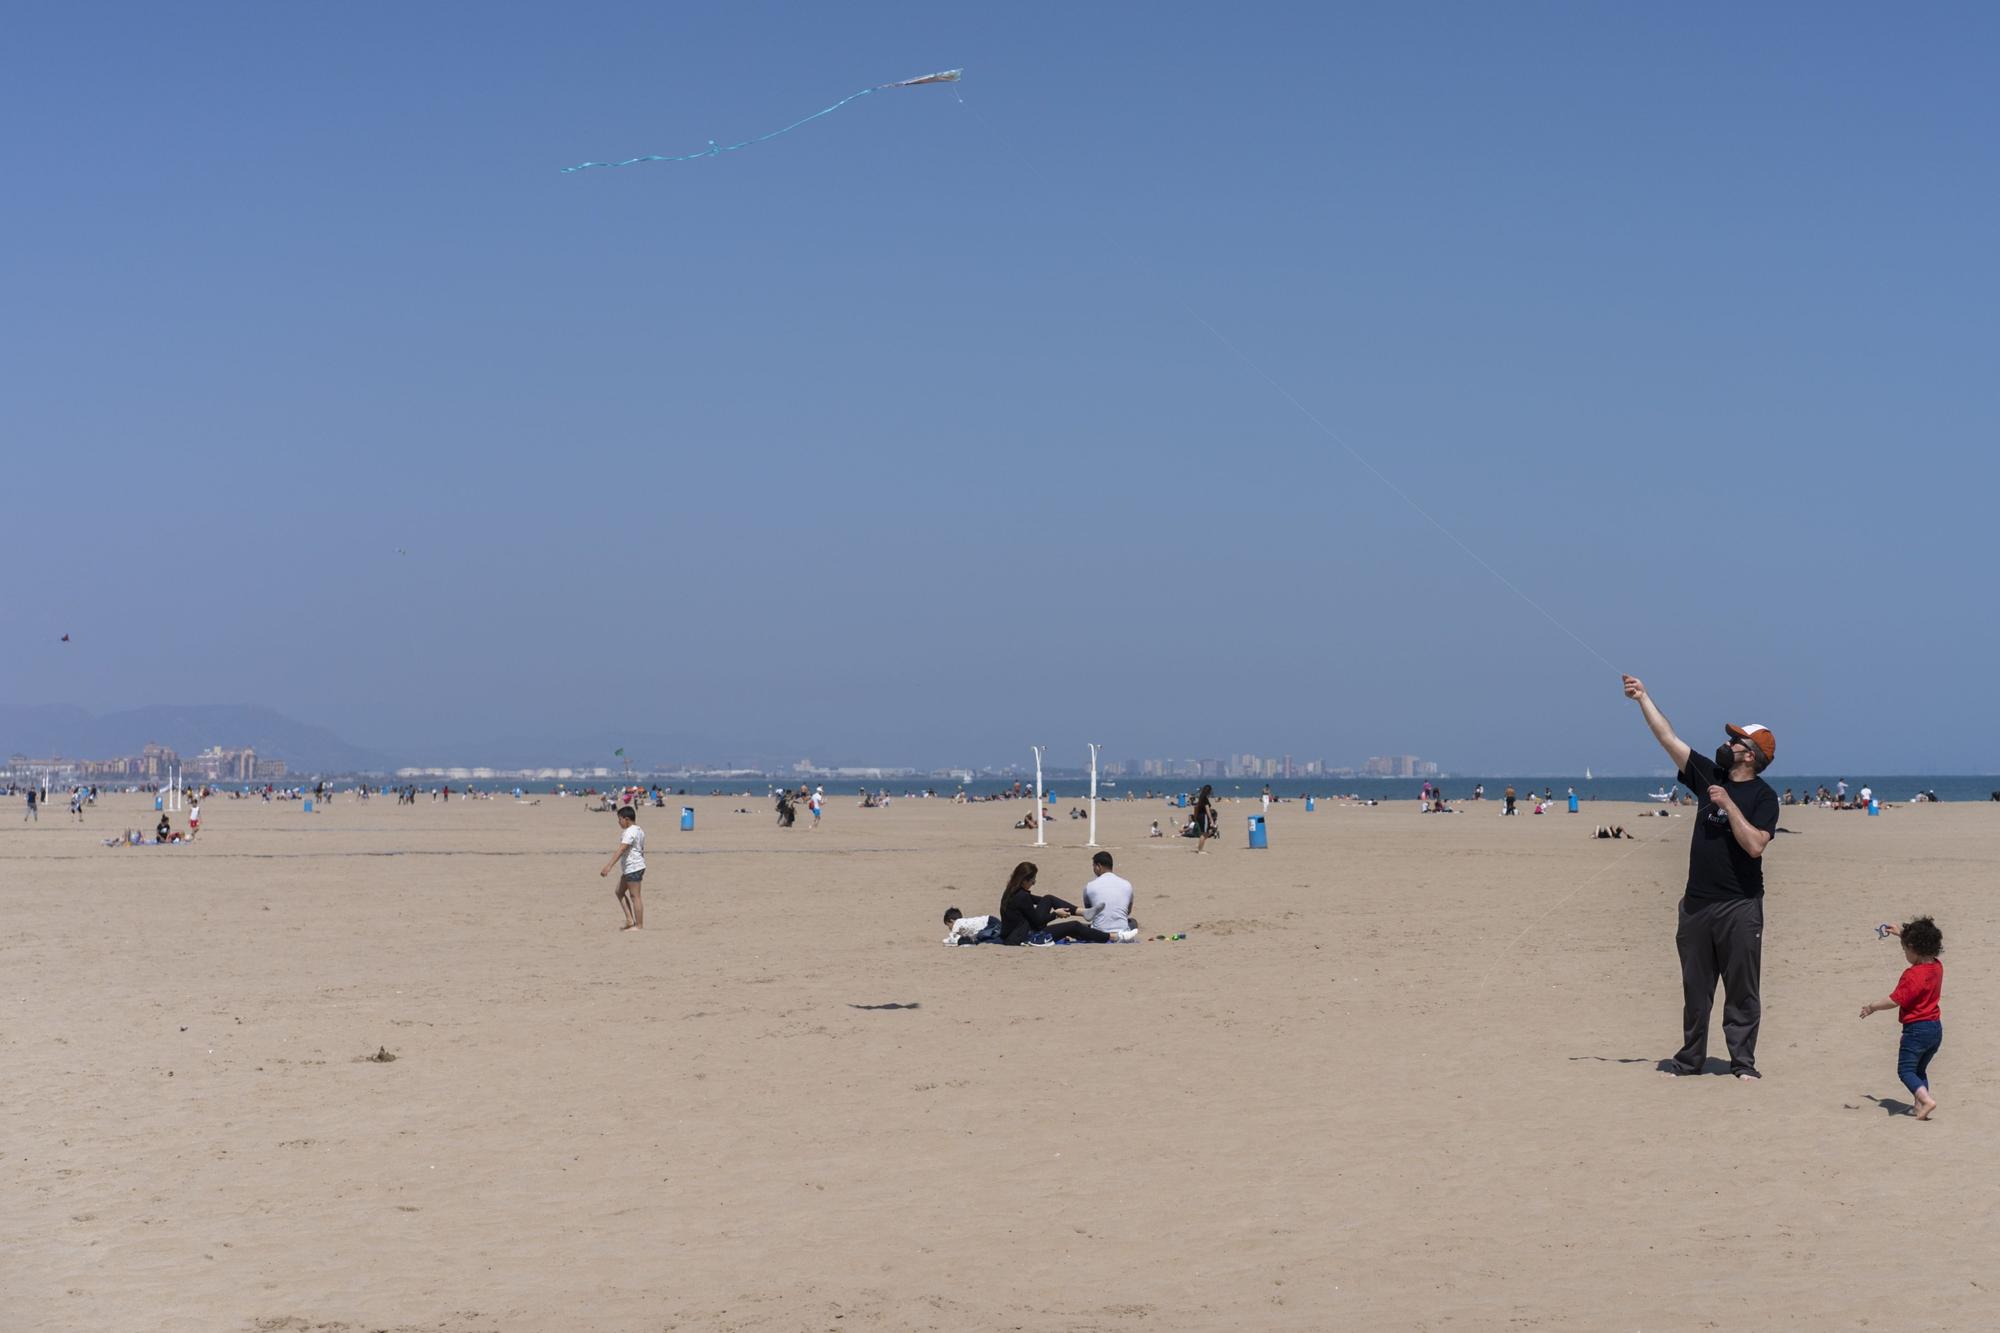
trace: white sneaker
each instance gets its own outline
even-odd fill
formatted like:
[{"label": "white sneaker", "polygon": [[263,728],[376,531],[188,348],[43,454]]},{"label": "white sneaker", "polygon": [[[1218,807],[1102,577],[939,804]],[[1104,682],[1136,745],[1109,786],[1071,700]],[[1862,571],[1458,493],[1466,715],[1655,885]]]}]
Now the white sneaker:
[{"label": "white sneaker", "polygon": [[1113,936],[1116,941],[1122,943],[1128,943],[1137,941],[1139,937],[1139,931],[1135,928],[1130,928],[1117,932],[1113,932]]}]

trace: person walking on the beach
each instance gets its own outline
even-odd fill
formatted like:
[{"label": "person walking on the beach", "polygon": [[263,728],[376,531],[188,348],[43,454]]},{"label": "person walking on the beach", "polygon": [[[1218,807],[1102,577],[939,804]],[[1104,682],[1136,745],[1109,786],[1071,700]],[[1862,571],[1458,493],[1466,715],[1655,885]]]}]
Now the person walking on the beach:
[{"label": "person walking on the beach", "polygon": [[809,801],[809,807],[811,819],[810,829],[817,829],[823,812],[824,802],[824,794],[823,785],[814,789]]},{"label": "person walking on the beach", "polygon": [[1504,789],[1503,797],[1504,803],[1503,816],[1511,816],[1516,814],[1517,791],[1510,785]]},{"label": "person walking on the beach", "polygon": [[1927,1121],[1938,1106],[1929,1089],[1927,1073],[1931,1060],[1941,1045],[1942,1030],[1940,1004],[1943,969],[1939,959],[1942,949],[1941,932],[1931,917],[1923,916],[1901,925],[1884,925],[1881,932],[1898,938],[1909,966],[1902,974],[1894,991],[1885,999],[1866,1004],[1859,1009],[1862,1019],[1879,1010],[1898,1008],[1902,1031],[1899,1053],[1899,1076],[1915,1101],[1915,1118]]},{"label": "person walking on the beach", "polygon": [[26,793],[26,810],[24,816],[24,822],[32,821],[39,822],[39,815],[38,796],[36,788],[30,786]]},{"label": "person walking on the beach", "polygon": [[199,830],[200,822],[200,797],[198,791],[189,804],[188,818],[189,828],[188,837],[191,842]]},{"label": "person walking on the beach", "polygon": [[630,806],[623,806],[615,813],[621,832],[619,845],[611,859],[600,871],[600,877],[608,877],[614,867],[622,868],[615,896],[625,915],[626,923],[620,930],[637,930],[643,928],[643,909],[641,888],[646,866],[644,853],[645,833],[637,824],[635,810]]},{"label": "person walking on the beach", "polygon": [[1775,791],[1759,776],[1775,757],[1775,735],[1762,725],[1726,726],[1728,741],[1710,761],[1678,737],[1639,679],[1622,676],[1625,695],[1638,702],[1650,731],[1677,766],[1679,781],[1695,793],[1698,808],[1694,819],[1685,892],[1680,903],[1676,938],[1684,989],[1684,1045],[1662,1070],[1677,1075],[1700,1074],[1705,1066],[1709,1023],[1718,976],[1725,990],[1723,1029],[1733,1074],[1742,1079],[1756,1079],[1755,1049],[1761,1016],[1760,985],[1764,897],[1762,857],[1776,831],[1780,810]]},{"label": "person walking on the beach", "polygon": [[1193,815],[1198,837],[1196,852],[1200,854],[1213,831],[1214,818],[1212,811],[1212,786],[1205,783],[1195,798]]}]

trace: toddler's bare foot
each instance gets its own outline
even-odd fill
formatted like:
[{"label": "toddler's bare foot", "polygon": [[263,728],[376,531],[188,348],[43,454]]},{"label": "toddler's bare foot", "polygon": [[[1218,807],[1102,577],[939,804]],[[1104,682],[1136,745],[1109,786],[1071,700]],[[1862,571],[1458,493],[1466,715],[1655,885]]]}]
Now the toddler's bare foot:
[{"label": "toddler's bare foot", "polygon": [[1915,1094],[1918,1104],[1915,1115],[1918,1120],[1927,1120],[1937,1108],[1937,1104],[1927,1091],[1920,1089]]}]

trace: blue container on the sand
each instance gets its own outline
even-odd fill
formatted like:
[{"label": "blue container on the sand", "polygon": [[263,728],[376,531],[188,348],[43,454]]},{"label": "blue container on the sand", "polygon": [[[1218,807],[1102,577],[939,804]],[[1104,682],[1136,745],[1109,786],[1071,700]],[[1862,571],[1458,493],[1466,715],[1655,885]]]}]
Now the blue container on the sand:
[{"label": "blue container on the sand", "polygon": [[1579,809],[1579,797],[1572,791],[1568,796],[1568,809],[1569,813],[1577,813]]},{"label": "blue container on the sand", "polygon": [[1188,805],[1188,794],[1184,792],[1179,794],[1178,793],[1177,804],[1179,808],[1186,808]]},{"label": "blue container on the sand", "polygon": [[1268,849],[1266,821],[1262,814],[1249,815],[1249,849]]},{"label": "blue container on the sand", "polygon": [[680,827],[682,831],[693,831],[695,824],[695,813],[693,807],[682,807],[681,812]]},{"label": "blue container on the sand", "polygon": [[155,803],[155,808],[156,812],[163,811],[163,798],[156,794]]},{"label": "blue container on the sand", "polygon": [[1873,816],[1879,815],[1880,808],[1878,800],[1871,799],[1867,811],[1868,815]]},{"label": "blue container on the sand", "polygon": [[1305,799],[1304,807],[1306,812],[1314,812],[1315,808],[1315,800],[1313,796],[1309,795]]},{"label": "blue container on the sand", "polygon": [[310,798],[303,800],[303,813],[313,813],[314,809],[314,801]]}]

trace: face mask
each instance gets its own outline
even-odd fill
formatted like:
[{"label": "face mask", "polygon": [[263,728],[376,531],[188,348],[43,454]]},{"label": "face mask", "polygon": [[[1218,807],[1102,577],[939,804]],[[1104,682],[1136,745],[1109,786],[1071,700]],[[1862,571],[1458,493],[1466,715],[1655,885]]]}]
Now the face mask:
[{"label": "face mask", "polygon": [[1736,765],[1732,745],[1724,744],[1715,752],[1714,759],[1715,767],[1725,774]]}]

